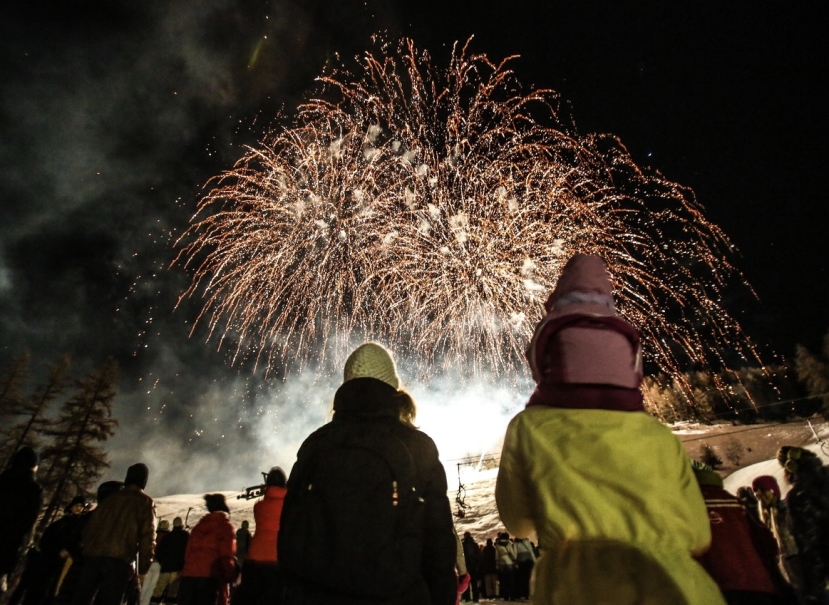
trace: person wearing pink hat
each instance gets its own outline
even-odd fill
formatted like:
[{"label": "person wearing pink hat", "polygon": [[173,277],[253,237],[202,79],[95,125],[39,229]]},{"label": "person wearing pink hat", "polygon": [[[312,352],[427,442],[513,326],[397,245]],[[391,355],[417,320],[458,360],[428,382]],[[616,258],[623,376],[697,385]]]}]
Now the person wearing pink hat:
[{"label": "person wearing pink hat", "polygon": [[693,557],[706,551],[712,538],[706,507],[683,446],[667,427],[645,413],[640,385],[643,377],[641,345],[638,331],[617,313],[612,296],[611,278],[604,260],[596,256],[579,254],[569,260],[545,306],[546,314],[537,327],[526,356],[537,386],[524,410],[511,420],[505,436],[496,487],[496,498],[500,516],[508,531],[520,539],[536,532],[542,554],[537,563],[533,601],[537,605],[639,604],[720,605],[725,602],[716,584]]}]

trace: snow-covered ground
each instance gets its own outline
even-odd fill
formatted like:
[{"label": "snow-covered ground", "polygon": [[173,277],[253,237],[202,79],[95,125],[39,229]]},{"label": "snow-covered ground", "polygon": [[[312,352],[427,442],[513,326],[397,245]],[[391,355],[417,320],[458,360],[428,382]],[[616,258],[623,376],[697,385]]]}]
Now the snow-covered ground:
[{"label": "snow-covered ground", "polygon": [[[462,480],[466,489],[465,502],[467,506],[465,516],[461,518],[455,517],[457,530],[461,536],[467,530],[482,544],[488,537],[495,538],[498,532],[503,530],[495,503],[494,494],[497,468],[475,472],[471,470],[462,472]],[[182,494],[155,498],[158,520],[165,519],[171,523],[179,515],[192,528],[207,512],[202,494]],[[225,495],[233,525],[238,529],[244,519],[249,522],[251,532],[255,531],[255,522],[252,510],[256,500],[236,499],[240,492],[216,491]],[[454,511],[458,509],[455,500],[457,493],[457,486],[451,486],[448,495]]]},{"label": "snow-covered ground", "polygon": [[[468,464],[461,464],[458,471],[457,460],[445,461],[448,480],[448,495],[454,513],[461,510],[456,501],[461,483],[464,508],[462,517],[456,514],[455,525],[459,535],[468,530],[477,541],[482,543],[488,538],[495,538],[499,531],[503,531],[494,497],[497,468],[477,469]],[[806,441],[827,431],[827,424],[816,425],[817,433],[812,433],[812,427],[799,422],[780,425],[737,427],[729,425],[700,425],[674,426],[674,433],[684,441],[692,438],[693,442],[685,445],[692,457],[696,452],[699,437],[711,436],[709,442],[716,444],[718,439],[737,433],[755,455],[764,452],[765,456],[773,456],[778,444],[785,443],[806,447],[820,456],[829,465],[829,445],[808,445]],[[203,493],[165,496],[155,499],[159,519],[167,519],[172,523],[173,517],[180,516],[192,527],[207,512],[204,504]],[[783,477],[783,471],[776,459],[771,458],[733,470],[725,479],[725,488],[734,494],[740,486],[750,485],[755,476],[772,475],[777,479],[784,493],[789,489]],[[251,532],[256,528],[252,510],[256,500],[236,499],[240,492],[214,490],[225,495],[234,525],[239,528],[243,520],[249,521]]]}]

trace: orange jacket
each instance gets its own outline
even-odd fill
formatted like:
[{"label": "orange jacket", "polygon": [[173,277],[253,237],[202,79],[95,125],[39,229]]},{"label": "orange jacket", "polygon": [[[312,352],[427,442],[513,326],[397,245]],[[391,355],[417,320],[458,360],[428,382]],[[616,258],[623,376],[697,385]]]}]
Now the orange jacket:
[{"label": "orange jacket", "polygon": [[186,550],[184,567],[181,574],[184,577],[211,577],[230,582],[234,566],[235,544],[235,532],[226,513],[222,512],[213,512],[202,518],[191,531]]},{"label": "orange jacket", "polygon": [[250,544],[247,559],[262,562],[277,562],[277,538],[284,499],[287,491],[285,487],[269,486],[266,490],[264,497],[254,505],[255,532]]}]

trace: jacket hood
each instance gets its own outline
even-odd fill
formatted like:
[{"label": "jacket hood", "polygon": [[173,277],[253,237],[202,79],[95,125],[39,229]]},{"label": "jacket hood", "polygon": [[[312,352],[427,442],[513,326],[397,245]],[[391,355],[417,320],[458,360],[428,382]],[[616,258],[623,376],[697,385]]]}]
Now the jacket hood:
[{"label": "jacket hood", "polygon": [[[560,401],[560,407],[582,407],[580,400],[586,400],[583,407],[628,410],[643,410],[640,388],[643,376],[641,344],[638,331],[617,312],[613,301],[611,278],[604,260],[596,256],[580,254],[572,257],[565,266],[554,290],[545,304],[546,315],[537,326],[527,351],[527,357],[532,374],[539,387],[531,400],[530,405],[555,405]],[[573,392],[574,387],[586,392]]]},{"label": "jacket hood", "polygon": [[363,377],[350,380],[342,384],[335,394],[334,403],[335,418],[340,417],[354,417],[373,418],[382,417],[399,418],[399,403],[394,399],[398,391],[385,382],[372,378]]},{"label": "jacket hood", "polygon": [[611,278],[604,260],[595,255],[575,254],[565,265],[554,290],[544,305],[547,314],[556,317],[575,313],[593,315],[617,315],[613,299]]}]

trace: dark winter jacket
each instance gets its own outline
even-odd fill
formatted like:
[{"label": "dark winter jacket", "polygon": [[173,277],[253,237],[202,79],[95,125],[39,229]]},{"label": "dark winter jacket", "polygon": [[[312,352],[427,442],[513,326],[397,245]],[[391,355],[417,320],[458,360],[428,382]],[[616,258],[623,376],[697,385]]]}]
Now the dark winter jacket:
[{"label": "dark winter jacket", "polygon": [[241,565],[247,557],[250,547],[252,539],[252,534],[246,526],[236,530],[235,538],[236,536],[237,559]]},{"label": "dark winter jacket", "polygon": [[192,530],[186,548],[184,567],[182,571],[182,577],[216,578],[223,582],[233,581],[235,566],[234,560],[235,554],[235,532],[226,512],[217,511],[208,514],[201,519]]},{"label": "dark winter jacket", "polygon": [[471,536],[466,536],[462,541],[465,563],[466,561],[467,570],[471,575],[476,576],[481,573],[481,565],[482,555],[479,546]]},{"label": "dark winter jacket", "polygon": [[155,555],[155,559],[160,565],[160,573],[180,572],[184,566],[185,554],[189,537],[189,533],[181,527],[174,527],[157,546]]},{"label": "dark winter jacket", "polygon": [[[447,492],[446,475],[433,440],[425,434],[402,423],[399,419],[399,405],[395,398],[397,391],[386,383],[372,378],[356,378],[343,383],[335,395],[333,421],[317,430],[304,442],[288,483],[288,492],[282,518],[284,524],[292,505],[291,490],[297,488],[297,468],[305,454],[329,434],[335,434],[338,426],[348,423],[360,423],[367,435],[373,430],[394,435],[408,448],[414,463],[416,491],[423,500],[423,516],[418,538],[422,545],[420,574],[422,579],[413,586],[401,587],[402,594],[389,594],[387,599],[375,604],[414,605],[450,605],[455,602],[457,594],[455,567],[457,543]],[[362,603],[366,600],[353,599],[341,594],[328,593],[316,585],[301,583],[300,587],[286,603],[343,604]],[[375,545],[376,538],[368,527],[364,538]],[[287,565],[284,553],[280,552],[280,562]]]},{"label": "dark winter jacket", "polygon": [[482,555],[481,566],[483,574],[493,574],[497,573],[497,555],[496,548],[492,542],[489,539],[482,550]]},{"label": "dark winter jacket", "polygon": [[62,559],[60,553],[65,550],[74,560],[80,556],[80,549],[81,533],[86,523],[86,514],[75,515],[70,513],[65,515],[47,527],[39,541],[39,549],[44,556],[48,558]]},{"label": "dark winter jacket", "polygon": [[18,552],[34,524],[42,504],[42,489],[35,479],[35,473],[29,469],[14,466],[0,474],[0,520],[2,527],[0,534],[0,575],[7,574],[13,570],[18,561]]},{"label": "dark winter jacket", "polygon": [[818,598],[822,594],[829,579],[829,469],[819,465],[819,461],[805,460],[799,470],[793,477],[792,487],[785,500],[790,517],[792,533],[796,541],[803,574],[804,594]]},{"label": "dark winter jacket", "polygon": [[83,531],[83,553],[85,557],[107,557],[118,558],[130,564],[138,558],[138,573],[144,575],[149,569],[154,556],[156,515],[153,500],[138,485],[126,485],[123,490],[111,495],[92,512]]}]

